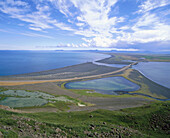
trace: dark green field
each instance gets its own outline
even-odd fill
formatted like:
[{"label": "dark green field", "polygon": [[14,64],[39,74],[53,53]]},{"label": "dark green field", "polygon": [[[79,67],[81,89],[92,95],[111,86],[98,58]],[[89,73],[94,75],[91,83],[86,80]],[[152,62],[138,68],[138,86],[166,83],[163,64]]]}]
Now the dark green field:
[{"label": "dark green field", "polygon": [[134,53],[129,54],[131,53],[106,53],[112,56],[109,58],[103,59],[98,62],[100,62],[110,64],[129,64],[132,63],[125,60],[144,61],[159,62],[170,62],[170,54],[141,54],[137,53],[139,54],[136,53],[132,54]]},{"label": "dark green field", "polygon": [[73,112],[67,113],[69,112],[47,113],[34,113],[24,114],[11,112],[3,110],[0,110],[0,131],[4,137],[12,137],[10,138],[19,137],[37,137],[35,136],[42,137],[65,137],[63,136],[72,137],[132,137],[139,137],[168,138],[169,130],[170,119],[170,115],[169,110],[170,102],[158,102],[147,105],[142,107],[125,109],[118,111],[99,110],[88,112],[90,111]]}]

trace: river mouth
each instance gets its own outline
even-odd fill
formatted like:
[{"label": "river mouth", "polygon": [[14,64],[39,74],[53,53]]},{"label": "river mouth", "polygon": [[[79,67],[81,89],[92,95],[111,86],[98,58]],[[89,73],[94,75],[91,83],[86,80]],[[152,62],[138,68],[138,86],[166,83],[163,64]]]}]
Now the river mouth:
[{"label": "river mouth", "polygon": [[113,95],[117,95],[119,94],[115,91],[126,91],[130,92],[131,91],[135,91],[141,88],[140,87],[140,86],[128,80],[123,77],[109,77],[107,78],[96,79],[92,80],[84,81],[70,82],[65,84],[65,87],[68,89],[85,89],[94,90],[96,92],[103,94]]}]

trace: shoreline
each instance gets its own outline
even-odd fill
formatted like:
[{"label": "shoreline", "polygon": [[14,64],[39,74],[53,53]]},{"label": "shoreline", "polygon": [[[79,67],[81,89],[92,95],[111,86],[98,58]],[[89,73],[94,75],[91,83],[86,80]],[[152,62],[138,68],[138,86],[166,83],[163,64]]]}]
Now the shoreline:
[{"label": "shoreline", "polygon": [[[78,81],[78,80],[95,79],[113,76],[117,76],[124,75],[121,73],[128,71],[129,68],[134,65],[138,64],[141,61],[132,61],[134,62],[126,66],[121,68],[106,66],[95,64],[92,62],[91,62],[80,64],[69,66],[62,68],[44,71],[31,73],[16,75],[5,77],[0,77],[0,86],[14,86],[23,85],[48,83],[59,82]],[[158,84],[149,78],[144,75],[144,74],[137,70],[140,73],[146,78],[152,82],[152,84],[154,83],[155,87],[161,88],[162,85]],[[107,59],[114,58],[112,57],[114,56],[110,55],[110,58],[104,58]],[[93,71],[97,69],[100,69],[96,72]],[[94,62],[99,62],[98,60]],[[56,78],[59,76],[61,78]],[[133,78],[131,81],[133,82]],[[164,87],[168,89],[170,88]],[[153,94],[153,90],[151,90],[152,92]],[[90,71],[89,69],[90,67]],[[88,68],[88,72],[87,70]]]},{"label": "shoreline", "polygon": [[[94,59],[92,59],[92,61],[87,60],[83,62],[77,63],[70,65],[68,64],[61,67],[56,67],[49,69],[47,69],[39,71],[33,71],[25,73],[21,73],[9,75],[0,76],[0,78],[11,77],[21,76],[26,75],[33,74],[37,73],[36,74],[44,72],[50,72],[55,70],[62,69],[74,66],[83,64],[92,62],[102,60],[106,58],[110,58],[111,56],[110,54],[95,52],[82,52],[68,51],[68,53],[84,53],[88,54],[89,53],[97,54],[100,56]],[[54,51],[56,50],[51,50]]]},{"label": "shoreline", "polygon": [[6,81],[0,81],[0,86],[11,86],[16,85],[31,84],[41,83],[50,82],[60,82],[71,81],[76,80],[87,79],[99,77],[110,75],[111,75],[122,72],[123,71],[129,68],[133,65],[137,63],[135,62],[133,63],[128,65],[120,69],[115,71],[102,74],[94,75],[91,76],[77,77],[66,79],[46,80],[39,80],[38,82],[38,80],[22,81],[8,81],[10,80]]}]

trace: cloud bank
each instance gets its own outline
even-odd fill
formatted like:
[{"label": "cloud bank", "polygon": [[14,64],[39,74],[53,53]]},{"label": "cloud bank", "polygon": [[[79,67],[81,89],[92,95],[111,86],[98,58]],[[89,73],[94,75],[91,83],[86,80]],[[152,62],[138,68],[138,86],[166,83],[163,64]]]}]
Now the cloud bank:
[{"label": "cloud bank", "polygon": [[56,32],[63,32],[65,36],[73,36],[78,38],[76,39],[81,39],[80,43],[75,43],[70,41],[70,43],[60,42],[64,45],[70,47],[95,47],[112,48],[116,48],[125,49],[121,47],[126,47],[130,49],[129,45],[133,47],[138,44],[149,44],[154,43],[167,44],[170,40],[170,0],[160,0],[162,1],[154,0],[32,0],[28,1],[24,0],[2,0],[0,3],[0,14],[7,15],[9,19],[14,19],[20,21],[20,24],[24,24],[24,27],[29,31],[33,31],[36,33],[19,33],[21,34],[33,37],[42,37],[51,38],[50,33],[51,31]]}]

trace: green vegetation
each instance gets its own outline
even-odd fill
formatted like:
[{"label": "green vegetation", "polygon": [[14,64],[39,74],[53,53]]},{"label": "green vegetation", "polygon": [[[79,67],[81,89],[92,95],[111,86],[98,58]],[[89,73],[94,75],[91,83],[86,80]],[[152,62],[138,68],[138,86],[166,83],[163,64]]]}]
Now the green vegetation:
[{"label": "green vegetation", "polygon": [[170,61],[170,56],[162,55],[163,56],[155,55],[143,55],[145,56],[141,56],[149,61],[159,61],[162,62],[160,61],[166,62]]},{"label": "green vegetation", "polygon": [[[117,97],[121,98],[134,97],[142,98],[152,100],[154,99],[145,96],[139,95],[131,95],[127,94],[117,95],[113,95],[103,94],[95,92],[93,91],[95,90],[81,89],[69,89],[69,91],[73,92],[80,95],[81,96],[97,97],[101,97],[108,98]],[[65,83],[60,84],[60,86],[62,89],[66,89],[64,85],[68,82],[63,82]],[[86,105],[92,105],[87,103],[86,103],[82,103]],[[116,75],[112,75],[111,77],[115,76]],[[78,101],[81,103],[83,102]]]},{"label": "green vegetation", "polygon": [[46,108],[51,107],[56,108],[60,111],[64,111],[69,109],[69,106],[75,104],[82,103],[82,102],[76,99],[71,98],[68,96],[55,96],[48,94],[36,91],[36,92],[31,91],[19,90],[13,90],[1,89],[5,91],[1,91],[0,100],[0,104],[3,105],[9,106],[18,109],[23,109],[40,108]]},{"label": "green vegetation", "polygon": [[156,102],[149,105],[141,106],[143,107],[125,109],[118,111],[98,110],[90,112],[89,111],[73,112],[67,113],[69,112],[47,113],[38,113],[24,114],[11,112],[3,110],[0,110],[0,132],[5,136],[10,137],[13,133],[15,137],[17,135],[20,137],[26,136],[29,137],[35,137],[36,134],[40,137],[47,137],[52,136],[50,137],[62,136],[73,137],[71,136],[80,137],[112,137],[116,136],[123,137],[149,137],[153,138],[157,137],[159,138],[161,137],[168,138],[168,134],[170,119],[169,110],[170,102]]},{"label": "green vegetation", "polygon": [[139,72],[136,70],[129,69],[125,71],[122,76],[123,76],[127,79],[128,79],[133,82],[141,86],[142,87],[138,90],[131,93],[140,93],[149,95],[156,98],[165,99],[170,98],[169,95],[170,97],[169,93],[170,89],[169,89],[158,84],[150,80],[144,76]]},{"label": "green vegetation", "polygon": [[[127,60],[142,61],[148,61],[163,62],[170,62],[170,55],[168,54],[138,54],[140,53],[136,54],[138,53],[133,54],[131,53],[132,54],[126,53],[106,53],[112,56],[111,58],[107,58],[99,61],[101,62],[111,64],[127,64],[122,62],[126,62],[123,60]],[[127,63],[128,65],[128,62]]]},{"label": "green vegetation", "polygon": [[48,103],[43,107],[48,107],[46,108],[51,107],[57,108],[59,111],[65,111],[71,108],[69,108],[69,105],[72,105],[72,103],[60,101],[58,101],[54,103]]},{"label": "green vegetation", "polygon": [[[114,54],[114,55],[111,56],[111,57],[100,60],[98,62],[110,64],[127,64],[127,65],[132,63],[133,62],[123,61],[128,59],[127,58],[128,57],[125,57],[121,55]],[[132,58],[129,59],[130,61],[131,59]]]},{"label": "green vegetation", "polygon": [[[125,71],[120,75],[110,75],[106,77],[108,77],[121,76],[129,80],[134,83],[138,84],[140,87],[140,89],[136,91],[130,92],[131,93],[138,93],[145,94],[151,96],[155,98],[164,99],[170,98],[169,95],[170,97],[169,93],[170,89],[169,89],[154,82],[150,80],[144,76],[139,72],[137,70],[131,69],[129,69]],[[97,97],[123,97],[121,98],[130,97],[141,97],[147,99],[154,99],[145,96],[139,95],[130,95],[126,94],[118,95],[110,95],[97,93],[91,90],[72,89],[68,89],[71,91],[77,94],[81,95]],[[67,82],[65,82],[60,85],[62,89],[67,89],[64,87]]]}]

